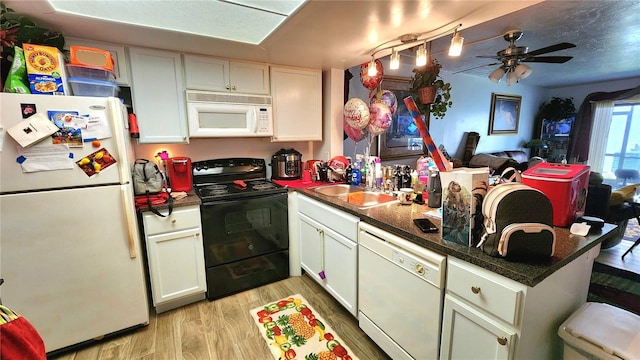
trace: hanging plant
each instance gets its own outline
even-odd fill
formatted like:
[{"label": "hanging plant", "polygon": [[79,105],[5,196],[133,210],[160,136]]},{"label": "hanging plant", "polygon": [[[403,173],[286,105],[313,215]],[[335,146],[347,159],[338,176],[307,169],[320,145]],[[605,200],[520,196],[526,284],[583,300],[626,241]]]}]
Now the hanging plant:
[{"label": "hanging plant", "polygon": [[[451,89],[451,84],[444,81],[440,76],[441,65],[435,59],[428,62],[426,66],[417,67],[412,70],[414,74],[410,82],[411,87],[410,91],[420,111],[424,115],[431,113],[436,118],[440,119],[444,117],[446,112],[452,105],[451,97],[450,93]],[[427,92],[431,92],[431,99],[425,100],[422,95]]]},{"label": "hanging plant", "polygon": [[554,97],[548,102],[544,102],[539,106],[538,112],[536,116],[536,120],[543,121],[541,120],[559,121],[564,119],[568,119],[576,114],[576,109],[573,103],[573,97],[565,98]]}]

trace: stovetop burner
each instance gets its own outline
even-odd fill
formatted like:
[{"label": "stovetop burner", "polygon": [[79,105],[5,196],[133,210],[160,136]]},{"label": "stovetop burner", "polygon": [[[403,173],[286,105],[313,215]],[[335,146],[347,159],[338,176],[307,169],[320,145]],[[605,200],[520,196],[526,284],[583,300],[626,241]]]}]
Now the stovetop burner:
[{"label": "stovetop burner", "polygon": [[233,199],[244,197],[250,197],[283,193],[288,190],[266,179],[266,164],[263,159],[243,158],[228,158],[193,162],[192,164],[193,184],[197,194],[203,200],[210,200]]}]

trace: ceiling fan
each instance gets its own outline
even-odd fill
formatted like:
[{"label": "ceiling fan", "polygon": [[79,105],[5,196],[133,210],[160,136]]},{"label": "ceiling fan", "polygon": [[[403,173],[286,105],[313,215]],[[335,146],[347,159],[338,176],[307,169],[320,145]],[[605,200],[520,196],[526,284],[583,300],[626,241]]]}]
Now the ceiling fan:
[{"label": "ceiling fan", "polygon": [[524,63],[526,62],[549,63],[554,63],[558,64],[567,62],[573,58],[572,56],[540,56],[540,55],[571,48],[576,47],[575,44],[564,42],[542,48],[532,51],[528,51],[528,47],[524,46],[516,46],[515,42],[521,38],[523,34],[523,30],[516,28],[510,28],[504,33],[503,38],[511,44],[507,48],[497,52],[496,56],[475,56],[479,58],[487,58],[499,60],[499,62],[486,65],[484,66],[493,66],[501,63],[501,66],[496,69],[489,75],[489,79],[494,82],[499,82],[504,75],[507,74],[507,86],[511,84],[527,77],[532,73],[532,69]]}]

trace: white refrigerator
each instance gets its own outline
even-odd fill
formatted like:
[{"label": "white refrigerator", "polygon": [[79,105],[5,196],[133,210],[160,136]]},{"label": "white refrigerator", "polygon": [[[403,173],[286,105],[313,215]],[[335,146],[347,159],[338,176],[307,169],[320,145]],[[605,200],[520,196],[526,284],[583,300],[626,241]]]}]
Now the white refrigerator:
[{"label": "white refrigerator", "polygon": [[[130,168],[134,160],[128,129],[126,110],[117,98],[29,95],[0,93],[0,276],[5,282],[0,288],[0,298],[3,304],[22,314],[36,329],[43,338],[47,353],[115,332],[149,323],[149,311],[139,232],[133,197]],[[22,148],[6,131],[22,120],[22,113],[34,110],[39,113],[46,114],[50,111],[73,112],[90,117],[87,134],[108,136],[100,140],[100,147],[93,147],[91,140],[80,147],[68,147],[69,161],[60,159],[59,152],[68,148],[64,145],[55,144],[50,136],[28,148]],[[74,163],[103,147],[116,161],[92,176]]]}]

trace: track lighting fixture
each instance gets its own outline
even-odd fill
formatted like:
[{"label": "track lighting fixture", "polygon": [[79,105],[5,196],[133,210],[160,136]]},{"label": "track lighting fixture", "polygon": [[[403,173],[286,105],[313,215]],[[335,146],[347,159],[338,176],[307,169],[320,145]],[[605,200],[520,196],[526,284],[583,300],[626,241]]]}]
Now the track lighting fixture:
[{"label": "track lighting fixture", "polygon": [[[374,48],[371,56],[371,60],[367,68],[367,75],[374,76],[378,73],[375,64],[375,55],[380,52],[386,50],[391,49],[390,64],[390,69],[399,69],[400,61],[400,56],[398,52],[415,46],[419,43],[423,43],[418,48],[416,52],[416,66],[423,66],[427,64],[427,60],[430,56],[427,49],[427,43],[447,35],[453,34],[449,51],[449,56],[459,56],[460,54],[464,39],[457,31],[463,24],[458,24],[450,28],[434,35],[428,36],[440,30],[440,29],[423,33],[415,33],[405,34],[392,41],[387,41]],[[424,35],[428,35],[422,38],[420,37]]]},{"label": "track lighting fixture", "polygon": [[450,46],[448,55],[451,56],[460,56],[464,40],[464,38],[458,33],[456,29],[451,40],[451,44]]},{"label": "track lighting fixture", "polygon": [[372,56],[368,66],[368,70],[367,71],[368,75],[372,77],[377,75],[377,70],[374,57]]},{"label": "track lighting fixture", "polygon": [[390,58],[390,69],[397,70],[395,69],[399,69],[400,61],[400,56],[398,52],[393,47],[392,52]]},{"label": "track lighting fixture", "polygon": [[427,57],[426,40],[425,43],[418,48],[416,54],[416,66],[420,67],[426,65],[427,61]]}]

